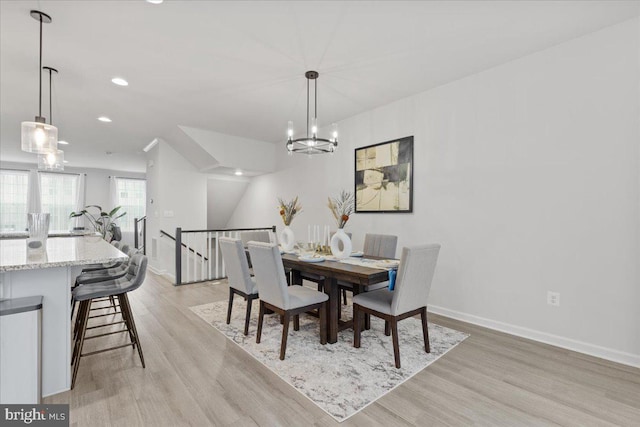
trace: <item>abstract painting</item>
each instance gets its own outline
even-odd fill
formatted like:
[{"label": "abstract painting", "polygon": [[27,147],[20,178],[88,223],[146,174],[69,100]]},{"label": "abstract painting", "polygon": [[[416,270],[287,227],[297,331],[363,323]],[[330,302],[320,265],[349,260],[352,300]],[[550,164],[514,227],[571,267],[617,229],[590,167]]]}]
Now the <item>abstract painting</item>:
[{"label": "abstract painting", "polygon": [[356,212],[365,213],[387,213],[391,212],[404,213],[411,213],[413,209],[412,203],[413,199],[413,136],[402,138],[355,149],[355,178]]}]

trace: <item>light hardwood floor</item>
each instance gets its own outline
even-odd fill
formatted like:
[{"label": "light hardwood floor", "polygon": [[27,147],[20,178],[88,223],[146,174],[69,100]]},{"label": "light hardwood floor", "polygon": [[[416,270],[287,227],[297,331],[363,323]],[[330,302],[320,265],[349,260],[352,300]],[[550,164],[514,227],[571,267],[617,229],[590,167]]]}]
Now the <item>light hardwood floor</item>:
[{"label": "light hardwood floor", "polygon": [[[338,423],[298,392],[190,311],[190,306],[227,299],[228,289],[224,281],[217,284],[205,283],[175,287],[162,278],[149,273],[144,285],[130,295],[132,306],[145,356],[146,369],[142,369],[136,351],[127,348],[83,358],[75,390],[46,398],[44,403],[71,403],[71,426],[175,426],[182,425],[205,426],[334,426]],[[640,425],[640,370],[430,314],[429,321],[469,333],[470,337],[440,359],[393,391],[341,424],[345,426],[474,425],[518,426],[523,425],[569,425],[573,426]],[[86,350],[125,341],[122,334],[108,339],[89,340]]]}]

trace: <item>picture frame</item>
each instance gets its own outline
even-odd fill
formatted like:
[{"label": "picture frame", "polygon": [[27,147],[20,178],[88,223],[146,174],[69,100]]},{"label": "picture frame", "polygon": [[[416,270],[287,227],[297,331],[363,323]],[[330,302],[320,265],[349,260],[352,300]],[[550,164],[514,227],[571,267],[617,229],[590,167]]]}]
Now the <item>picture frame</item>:
[{"label": "picture frame", "polygon": [[408,136],[355,149],[354,170],[355,177],[354,181],[355,213],[413,213],[413,136]]}]

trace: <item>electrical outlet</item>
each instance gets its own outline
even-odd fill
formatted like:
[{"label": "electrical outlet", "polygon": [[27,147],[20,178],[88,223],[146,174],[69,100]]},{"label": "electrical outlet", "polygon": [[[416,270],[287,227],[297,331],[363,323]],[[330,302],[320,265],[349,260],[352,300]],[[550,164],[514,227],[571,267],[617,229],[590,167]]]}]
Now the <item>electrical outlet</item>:
[{"label": "electrical outlet", "polygon": [[547,304],[549,305],[556,306],[560,306],[560,293],[556,292],[548,291],[547,294]]}]

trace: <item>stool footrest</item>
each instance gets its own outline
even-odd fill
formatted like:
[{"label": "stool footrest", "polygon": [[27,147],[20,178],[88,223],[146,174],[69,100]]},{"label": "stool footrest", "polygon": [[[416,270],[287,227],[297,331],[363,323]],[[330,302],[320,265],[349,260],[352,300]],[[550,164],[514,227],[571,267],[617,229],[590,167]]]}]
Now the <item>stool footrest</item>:
[{"label": "stool footrest", "polygon": [[114,331],[106,333],[98,334],[90,336],[85,336],[85,340],[94,338],[106,336],[121,333],[128,332],[127,328],[122,330]]},{"label": "stool footrest", "polygon": [[99,350],[87,353],[83,353],[79,356],[83,357],[100,353],[130,346],[134,346],[134,343],[129,343],[117,346]]}]

